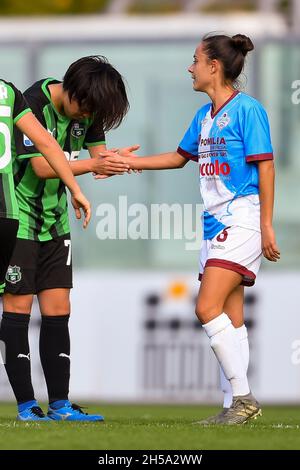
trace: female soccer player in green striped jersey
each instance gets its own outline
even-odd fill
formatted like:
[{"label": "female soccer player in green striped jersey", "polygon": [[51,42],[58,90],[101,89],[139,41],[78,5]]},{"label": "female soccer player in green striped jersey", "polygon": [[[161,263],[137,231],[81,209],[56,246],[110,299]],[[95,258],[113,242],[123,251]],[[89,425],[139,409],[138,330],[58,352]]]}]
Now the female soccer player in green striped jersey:
[{"label": "female soccer player in green striped jersey", "polygon": [[0,231],[1,235],[0,256],[0,293],[3,293],[5,283],[4,280],[10,258],[15,244],[19,221],[19,214],[14,185],[13,175],[12,146],[14,142],[14,125],[33,142],[49,163],[60,176],[69,188],[72,194],[72,198],[77,217],[80,218],[80,208],[84,208],[85,216],[84,226],[86,226],[90,218],[90,205],[82,193],[73,175],[62,151],[58,144],[40,124],[33,114],[22,94],[12,83],[0,79]]}]

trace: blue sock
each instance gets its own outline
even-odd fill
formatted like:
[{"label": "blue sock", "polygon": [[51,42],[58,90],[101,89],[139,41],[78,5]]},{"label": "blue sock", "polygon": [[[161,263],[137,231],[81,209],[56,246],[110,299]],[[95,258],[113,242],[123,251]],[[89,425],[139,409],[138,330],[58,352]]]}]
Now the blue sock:
[{"label": "blue sock", "polygon": [[70,404],[71,403],[67,400],[56,400],[58,401],[51,402],[50,405],[51,408],[57,410],[65,406]]},{"label": "blue sock", "polygon": [[21,412],[28,408],[30,408],[34,406],[38,406],[38,404],[36,400],[32,400],[18,404],[18,411]]}]

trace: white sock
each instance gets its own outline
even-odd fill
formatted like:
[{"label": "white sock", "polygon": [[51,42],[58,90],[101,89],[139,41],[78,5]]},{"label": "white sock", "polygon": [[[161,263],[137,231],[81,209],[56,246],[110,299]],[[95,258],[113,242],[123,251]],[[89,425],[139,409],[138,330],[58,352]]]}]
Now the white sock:
[{"label": "white sock", "polygon": [[232,389],[233,396],[247,395],[250,391],[241,352],[240,343],[236,331],[229,318],[224,312],[223,313],[203,326],[210,340],[211,346],[223,370],[226,377],[230,382]]},{"label": "white sock", "polygon": [[231,406],[232,402],[232,388],[229,380],[227,379],[221,366],[219,366],[220,380],[221,389],[224,395],[223,396],[223,408],[228,408]]},{"label": "white sock", "polygon": [[248,334],[247,329],[245,325],[240,326],[242,327],[236,328],[236,330],[240,343],[242,357],[246,373],[247,373],[248,368],[249,364],[249,349]]},{"label": "white sock", "polygon": [[[239,339],[240,343],[241,350],[243,362],[245,368],[246,374],[248,369],[249,361],[249,346],[247,329],[245,325],[243,325],[240,327],[235,329]],[[223,408],[229,408],[232,403],[232,390],[231,385],[229,381],[226,377],[221,366],[220,367],[220,379],[221,389],[224,395],[223,402]]]}]

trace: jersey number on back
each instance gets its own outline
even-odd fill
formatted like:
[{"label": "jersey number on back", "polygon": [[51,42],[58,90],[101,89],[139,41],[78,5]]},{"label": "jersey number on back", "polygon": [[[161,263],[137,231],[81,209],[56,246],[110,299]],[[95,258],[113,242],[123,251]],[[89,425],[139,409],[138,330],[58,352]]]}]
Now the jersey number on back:
[{"label": "jersey number on back", "polygon": [[[0,157],[0,170],[3,169],[10,163],[11,159],[11,137],[10,130],[7,124],[0,122],[0,133],[3,137],[4,141],[4,148],[0,149],[3,153]],[[11,116],[11,110],[9,106],[2,106],[4,105],[0,106],[0,118],[5,117],[7,117],[6,118]]]}]

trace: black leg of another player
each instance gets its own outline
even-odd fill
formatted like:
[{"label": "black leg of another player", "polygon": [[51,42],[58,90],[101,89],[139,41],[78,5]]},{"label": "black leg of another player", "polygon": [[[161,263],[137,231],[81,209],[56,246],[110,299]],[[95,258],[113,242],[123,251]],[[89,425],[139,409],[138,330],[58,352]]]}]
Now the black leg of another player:
[{"label": "black leg of another player", "polygon": [[[0,339],[3,343],[1,350],[5,364],[6,371],[14,393],[19,404],[34,399],[34,393],[31,380],[30,358],[28,336],[28,331],[30,315],[11,312],[3,312],[0,330]],[[0,283],[3,287],[6,272],[14,249],[18,227],[18,221],[13,219],[0,219],[1,236],[0,259]]]},{"label": "black leg of another player", "polygon": [[19,223],[16,219],[8,219],[0,218],[0,231],[1,235],[0,254],[0,294],[2,294],[4,289],[5,278],[11,257],[16,243],[16,239]]},{"label": "black leg of another player", "polygon": [[26,402],[34,399],[34,394],[31,377],[30,357],[28,335],[28,331],[30,316],[29,314],[23,314],[8,312],[4,312],[2,319],[0,331],[0,339],[5,343],[5,366],[7,374],[18,404]]},{"label": "black leg of another player", "polygon": [[70,341],[68,325],[70,314],[59,316],[42,316],[42,321],[40,335],[40,356],[48,391],[49,403],[59,400],[67,400],[69,391],[70,369]]}]

